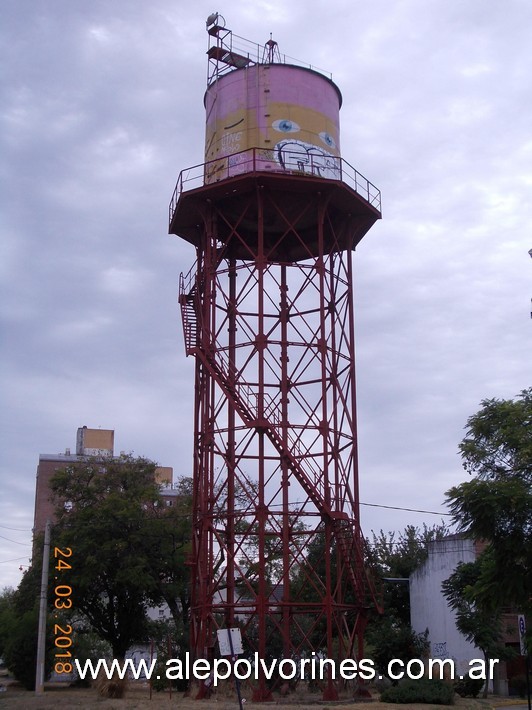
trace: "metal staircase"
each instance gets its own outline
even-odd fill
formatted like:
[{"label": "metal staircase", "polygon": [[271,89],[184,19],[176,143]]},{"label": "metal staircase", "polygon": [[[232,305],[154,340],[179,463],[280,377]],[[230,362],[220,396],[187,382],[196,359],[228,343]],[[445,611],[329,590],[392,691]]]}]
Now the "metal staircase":
[{"label": "metal staircase", "polygon": [[198,320],[197,316],[198,310],[196,302],[197,298],[197,286],[195,280],[192,281],[192,271],[185,278],[183,274],[180,275],[179,300],[183,325],[185,345],[185,349],[187,356],[193,354],[197,345],[198,337]]}]

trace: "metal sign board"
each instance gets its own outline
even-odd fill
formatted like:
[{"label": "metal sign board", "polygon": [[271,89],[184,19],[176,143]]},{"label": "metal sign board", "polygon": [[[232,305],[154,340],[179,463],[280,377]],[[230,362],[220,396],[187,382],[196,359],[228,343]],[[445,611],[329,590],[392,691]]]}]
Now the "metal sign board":
[{"label": "metal sign board", "polygon": [[217,630],[217,634],[220,651],[221,656],[235,656],[243,653],[242,638],[240,628],[231,628],[227,629],[221,629]]}]

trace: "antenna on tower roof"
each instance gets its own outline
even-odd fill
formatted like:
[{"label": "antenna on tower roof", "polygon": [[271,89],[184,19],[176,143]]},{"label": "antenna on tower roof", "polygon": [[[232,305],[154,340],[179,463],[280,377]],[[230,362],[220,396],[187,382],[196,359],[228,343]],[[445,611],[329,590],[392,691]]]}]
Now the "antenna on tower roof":
[{"label": "antenna on tower roof", "polygon": [[270,39],[265,43],[262,61],[263,64],[271,64],[276,62],[281,63],[281,58],[279,50],[278,43],[272,39],[272,33],[270,33]]}]

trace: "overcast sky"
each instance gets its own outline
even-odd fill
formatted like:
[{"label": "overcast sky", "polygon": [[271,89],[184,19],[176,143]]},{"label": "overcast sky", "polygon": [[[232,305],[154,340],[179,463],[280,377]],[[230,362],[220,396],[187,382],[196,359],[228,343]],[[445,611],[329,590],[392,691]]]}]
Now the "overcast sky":
[{"label": "overcast sky", "polygon": [[115,429],[115,451],[132,451],[174,468],[175,475],[190,475],[191,459],[193,361],[185,357],[177,300],[178,275],[194,262],[193,247],[167,232],[167,206],[180,170],[203,162],[204,124],[203,96],[207,74],[205,18],[217,9],[236,34],[262,44],[272,35],[283,53],[330,71],[342,92],[341,155],[382,190],[383,218],[362,241],[355,254],[357,317],[357,370],[361,500],[365,503],[433,511],[438,515],[362,506],[363,532],[442,522],[445,490],[467,478],[457,453],[466,420],[486,397],[512,398],[531,383],[532,214],[532,3],[528,0],[304,0],[234,0],[225,7],[201,0],[3,0],[1,9],[2,123],[1,257],[2,389],[0,532],[0,586],[17,585],[30,553],[36,468],[39,454],[74,450],[78,426]]}]

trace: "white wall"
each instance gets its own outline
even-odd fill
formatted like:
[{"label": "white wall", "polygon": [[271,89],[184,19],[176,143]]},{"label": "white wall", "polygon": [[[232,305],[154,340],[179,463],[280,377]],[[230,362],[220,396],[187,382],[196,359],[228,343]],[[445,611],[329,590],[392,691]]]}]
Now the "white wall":
[{"label": "white wall", "polygon": [[453,658],[457,674],[467,674],[470,659],[483,659],[483,653],[460,634],[455,625],[455,613],[449,608],[441,590],[442,582],[452,574],[460,562],[473,562],[476,556],[473,541],[452,536],[444,540],[430,543],[428,560],[410,576],[411,625],[415,632],[422,633],[429,628],[430,656],[434,658]]}]

